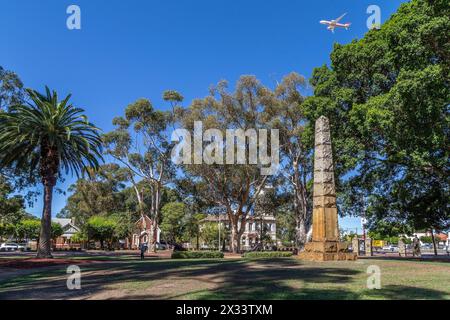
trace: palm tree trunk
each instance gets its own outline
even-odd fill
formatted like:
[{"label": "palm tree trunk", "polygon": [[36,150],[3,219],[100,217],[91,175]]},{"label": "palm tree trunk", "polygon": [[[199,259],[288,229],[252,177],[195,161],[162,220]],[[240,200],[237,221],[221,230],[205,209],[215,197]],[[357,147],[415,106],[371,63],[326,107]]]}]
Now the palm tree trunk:
[{"label": "palm tree trunk", "polygon": [[53,191],[53,185],[49,184],[44,184],[44,205],[43,212],[41,220],[41,226],[37,256],[37,258],[52,258],[51,249],[51,210]]}]

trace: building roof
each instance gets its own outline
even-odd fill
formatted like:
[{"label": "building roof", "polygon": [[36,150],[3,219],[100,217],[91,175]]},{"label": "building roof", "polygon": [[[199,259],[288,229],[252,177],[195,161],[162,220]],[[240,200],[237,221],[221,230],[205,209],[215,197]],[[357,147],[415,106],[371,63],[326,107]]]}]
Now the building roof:
[{"label": "building roof", "polygon": [[64,218],[53,218],[52,221],[53,222],[60,224],[64,232],[62,235],[64,237],[71,238],[72,235],[80,231],[80,227],[79,229],[73,222],[72,219]]},{"label": "building roof", "polygon": [[68,218],[52,218],[52,222],[54,222],[60,224],[63,228],[67,226],[68,224],[72,224],[72,219]]}]

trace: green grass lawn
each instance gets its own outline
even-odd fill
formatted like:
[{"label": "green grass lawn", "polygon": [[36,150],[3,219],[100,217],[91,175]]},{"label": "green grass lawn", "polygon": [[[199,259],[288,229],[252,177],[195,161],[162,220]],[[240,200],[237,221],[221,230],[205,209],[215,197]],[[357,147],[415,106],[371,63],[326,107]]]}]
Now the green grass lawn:
[{"label": "green grass lawn", "polygon": [[[68,290],[66,286],[67,275],[65,266],[28,270],[23,273],[13,274],[9,277],[0,281],[0,299],[450,299],[450,264],[446,262],[435,262],[367,259],[354,262],[312,262],[300,261],[293,258],[281,258],[269,260],[204,260],[149,260],[140,261],[126,256],[113,259],[109,255],[96,262],[82,265],[81,290]],[[366,272],[369,265],[378,265],[381,270],[381,290],[369,290],[366,285],[368,276]]]}]

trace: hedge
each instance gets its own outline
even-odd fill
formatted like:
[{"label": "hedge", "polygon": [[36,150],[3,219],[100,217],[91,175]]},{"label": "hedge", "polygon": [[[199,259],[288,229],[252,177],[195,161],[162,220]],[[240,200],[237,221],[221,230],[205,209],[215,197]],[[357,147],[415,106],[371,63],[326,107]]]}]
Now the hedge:
[{"label": "hedge", "polygon": [[247,252],[243,254],[243,257],[246,258],[277,258],[290,257],[294,254],[292,252],[282,251],[264,251],[260,252],[254,251],[256,252]]},{"label": "hedge", "polygon": [[224,256],[223,252],[213,251],[174,251],[172,254],[171,258],[174,259],[201,259],[206,258],[211,259],[220,258],[224,258]]}]

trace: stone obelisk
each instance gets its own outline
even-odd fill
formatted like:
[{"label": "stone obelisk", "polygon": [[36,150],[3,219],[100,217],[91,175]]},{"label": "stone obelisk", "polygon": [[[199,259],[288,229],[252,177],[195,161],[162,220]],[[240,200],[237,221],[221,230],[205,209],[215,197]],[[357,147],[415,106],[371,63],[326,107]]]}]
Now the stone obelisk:
[{"label": "stone obelisk", "polygon": [[339,241],[338,217],[337,209],[333,162],[330,127],[328,118],[322,116],[315,122],[315,140],[314,163],[313,209],[313,223],[312,242],[306,243],[304,251],[299,254],[299,258],[309,260],[319,261],[336,260],[356,260],[356,255],[347,251],[348,244]]}]

